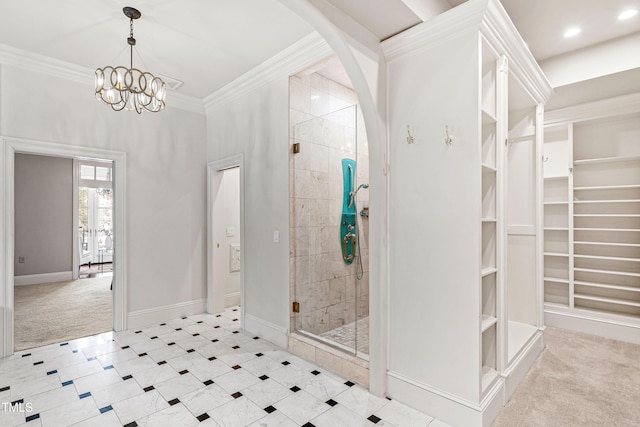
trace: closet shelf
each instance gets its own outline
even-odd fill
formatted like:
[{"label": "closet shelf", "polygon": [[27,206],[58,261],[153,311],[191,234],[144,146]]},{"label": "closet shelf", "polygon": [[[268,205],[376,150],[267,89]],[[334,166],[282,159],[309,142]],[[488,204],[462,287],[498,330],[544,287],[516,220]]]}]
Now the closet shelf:
[{"label": "closet shelf", "polygon": [[620,271],[618,270],[611,270],[593,269],[589,268],[575,267],[574,270],[576,272],[592,273],[603,274],[607,274],[615,276],[636,277],[640,277],[640,273]]},{"label": "closet shelf", "polygon": [[494,368],[487,366],[483,366],[482,369],[482,389],[485,390],[493,384],[493,382],[497,379],[498,375],[498,373]]},{"label": "closet shelf", "polygon": [[550,252],[544,252],[544,256],[557,257],[568,257],[569,255],[568,253]]},{"label": "closet shelf", "polygon": [[612,228],[574,228],[574,231],[593,231],[620,232],[639,232],[640,230],[640,229],[632,229]]},{"label": "closet shelf", "polygon": [[557,201],[553,202],[544,202],[545,207],[546,206],[551,205],[567,205],[570,203],[567,201]]},{"label": "closet shelf", "polygon": [[561,176],[554,176],[544,177],[545,182],[546,181],[561,180],[566,180],[568,179],[568,175],[563,175]]},{"label": "closet shelf", "polygon": [[619,257],[605,256],[591,255],[575,254],[574,256],[575,258],[590,259],[617,261],[638,262],[640,262],[640,258],[629,258]]},{"label": "closet shelf", "polygon": [[640,307],[640,302],[624,300],[620,299],[595,296],[582,294],[574,294],[574,299],[580,299],[593,301],[609,303],[614,304],[631,306],[636,307]]},{"label": "closet shelf", "polygon": [[545,300],[544,307],[545,305],[545,309],[550,308],[559,308],[566,309],[568,306],[568,304],[566,304],[547,302]]},{"label": "closet shelf", "polygon": [[551,277],[548,276],[543,278],[544,281],[557,283],[568,284],[569,284],[569,280],[565,278],[561,278]]},{"label": "closet shelf", "polygon": [[497,221],[497,219],[495,218],[482,218],[482,222],[485,223],[496,223]]},{"label": "closet shelf", "polygon": [[488,111],[484,108],[482,108],[482,123],[483,125],[490,124],[494,124],[498,121],[493,113]]},{"label": "closet shelf", "polygon": [[484,277],[497,273],[497,268],[493,267],[485,267],[487,268],[483,268],[481,272],[481,276]]},{"label": "closet shelf", "polygon": [[640,214],[574,214],[574,217],[579,217],[583,218],[592,217],[615,218],[640,218]]},{"label": "closet shelf", "polygon": [[615,156],[617,157],[612,157],[594,158],[588,159],[574,160],[574,166],[586,165],[597,164],[601,164],[622,162],[631,161],[640,161],[640,156]]},{"label": "closet shelf", "polygon": [[489,328],[497,323],[497,318],[493,316],[486,315],[482,315],[481,331],[483,333],[489,329]]},{"label": "closet shelf", "polygon": [[483,162],[482,167],[482,172],[485,173],[496,173],[497,171],[497,169],[495,167],[488,164],[484,164]]},{"label": "closet shelf", "polygon": [[605,200],[576,200],[572,203],[577,204],[597,204],[618,203],[640,203],[640,199],[610,199]]},{"label": "closet shelf", "polygon": [[574,241],[574,244],[579,245],[587,245],[602,246],[625,247],[635,247],[640,248],[640,244],[632,243],[627,243],[609,242],[605,242],[583,241]]},{"label": "closet shelf", "polygon": [[636,287],[617,285],[606,284],[593,282],[583,281],[577,281],[577,280],[573,282],[576,285],[586,286],[591,287],[608,289],[621,291],[636,292],[640,292],[640,287]]},{"label": "closet shelf", "polygon": [[634,185],[620,185],[598,186],[590,186],[578,187],[574,187],[574,191],[580,191],[603,190],[610,190],[629,189],[633,189],[640,188],[640,185],[632,184]]},{"label": "closet shelf", "polygon": [[544,231],[567,231],[570,229],[567,227],[546,227],[545,226]]}]

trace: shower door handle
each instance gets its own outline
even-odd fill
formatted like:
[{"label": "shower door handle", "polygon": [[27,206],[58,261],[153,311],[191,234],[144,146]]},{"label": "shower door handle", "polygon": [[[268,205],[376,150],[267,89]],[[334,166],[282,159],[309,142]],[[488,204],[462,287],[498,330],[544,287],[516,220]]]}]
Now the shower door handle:
[{"label": "shower door handle", "polygon": [[[343,260],[347,261],[351,261],[354,259],[355,255],[355,249],[356,245],[355,234],[348,233],[348,234],[344,236],[343,241]],[[348,241],[350,240],[351,242],[351,253],[348,254],[347,249]]]}]

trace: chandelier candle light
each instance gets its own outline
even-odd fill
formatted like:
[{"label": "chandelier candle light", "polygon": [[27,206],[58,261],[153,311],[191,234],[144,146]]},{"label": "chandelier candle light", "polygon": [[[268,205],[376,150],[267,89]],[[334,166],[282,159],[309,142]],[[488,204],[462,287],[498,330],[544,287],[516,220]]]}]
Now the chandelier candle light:
[{"label": "chandelier candle light", "polygon": [[135,111],[139,114],[145,110],[153,112],[158,112],[164,108],[166,91],[165,84],[161,79],[148,72],[144,72],[133,67],[133,46],[137,45],[133,34],[133,20],[141,18],[141,14],[137,9],[130,7],[124,7],[123,12],[130,20],[130,36],[127,40],[130,47],[130,67],[120,66],[106,66],[95,70],[95,90],[96,98],[108,105],[115,111],[126,110]]}]

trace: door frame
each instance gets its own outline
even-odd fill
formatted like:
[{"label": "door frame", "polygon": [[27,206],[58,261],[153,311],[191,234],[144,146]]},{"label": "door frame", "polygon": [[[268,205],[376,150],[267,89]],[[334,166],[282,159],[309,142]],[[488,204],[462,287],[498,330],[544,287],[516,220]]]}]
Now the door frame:
[{"label": "door frame", "polygon": [[224,170],[239,167],[240,223],[240,307],[241,325],[245,325],[245,232],[244,173],[244,157],[243,153],[211,162],[207,166],[207,312],[212,314],[224,311],[225,307],[225,289],[224,284],[217,283],[214,279],[214,269],[213,265],[214,243],[213,233],[220,224],[213,216],[214,207],[218,196],[219,185],[221,181]]},{"label": "door frame", "polygon": [[[113,161],[114,219],[113,229],[114,235],[114,242],[118,242],[118,249],[114,254],[113,318],[112,323],[113,331],[120,331],[127,328],[127,317],[126,248],[126,153],[101,149],[10,137],[1,137],[3,147],[0,151],[0,174],[3,178],[4,185],[0,185],[0,221],[3,243],[0,247],[0,271],[4,272],[0,286],[0,358],[13,354],[14,342],[14,250],[15,226],[14,222],[15,204],[15,153],[42,155],[75,159],[100,159]],[[77,252],[77,241],[73,241],[73,246]]]}]

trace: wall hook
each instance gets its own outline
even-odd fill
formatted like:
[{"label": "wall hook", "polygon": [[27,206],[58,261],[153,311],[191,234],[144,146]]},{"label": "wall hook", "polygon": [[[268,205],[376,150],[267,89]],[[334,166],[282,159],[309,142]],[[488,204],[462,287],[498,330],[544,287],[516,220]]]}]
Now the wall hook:
[{"label": "wall hook", "polygon": [[445,125],[445,137],[444,141],[446,145],[451,146],[453,143],[453,139],[450,137],[448,129],[448,125]]},{"label": "wall hook", "polygon": [[411,130],[409,125],[407,125],[407,135],[408,135],[406,139],[408,144],[413,144],[415,143],[415,139],[413,135],[411,134]]}]

